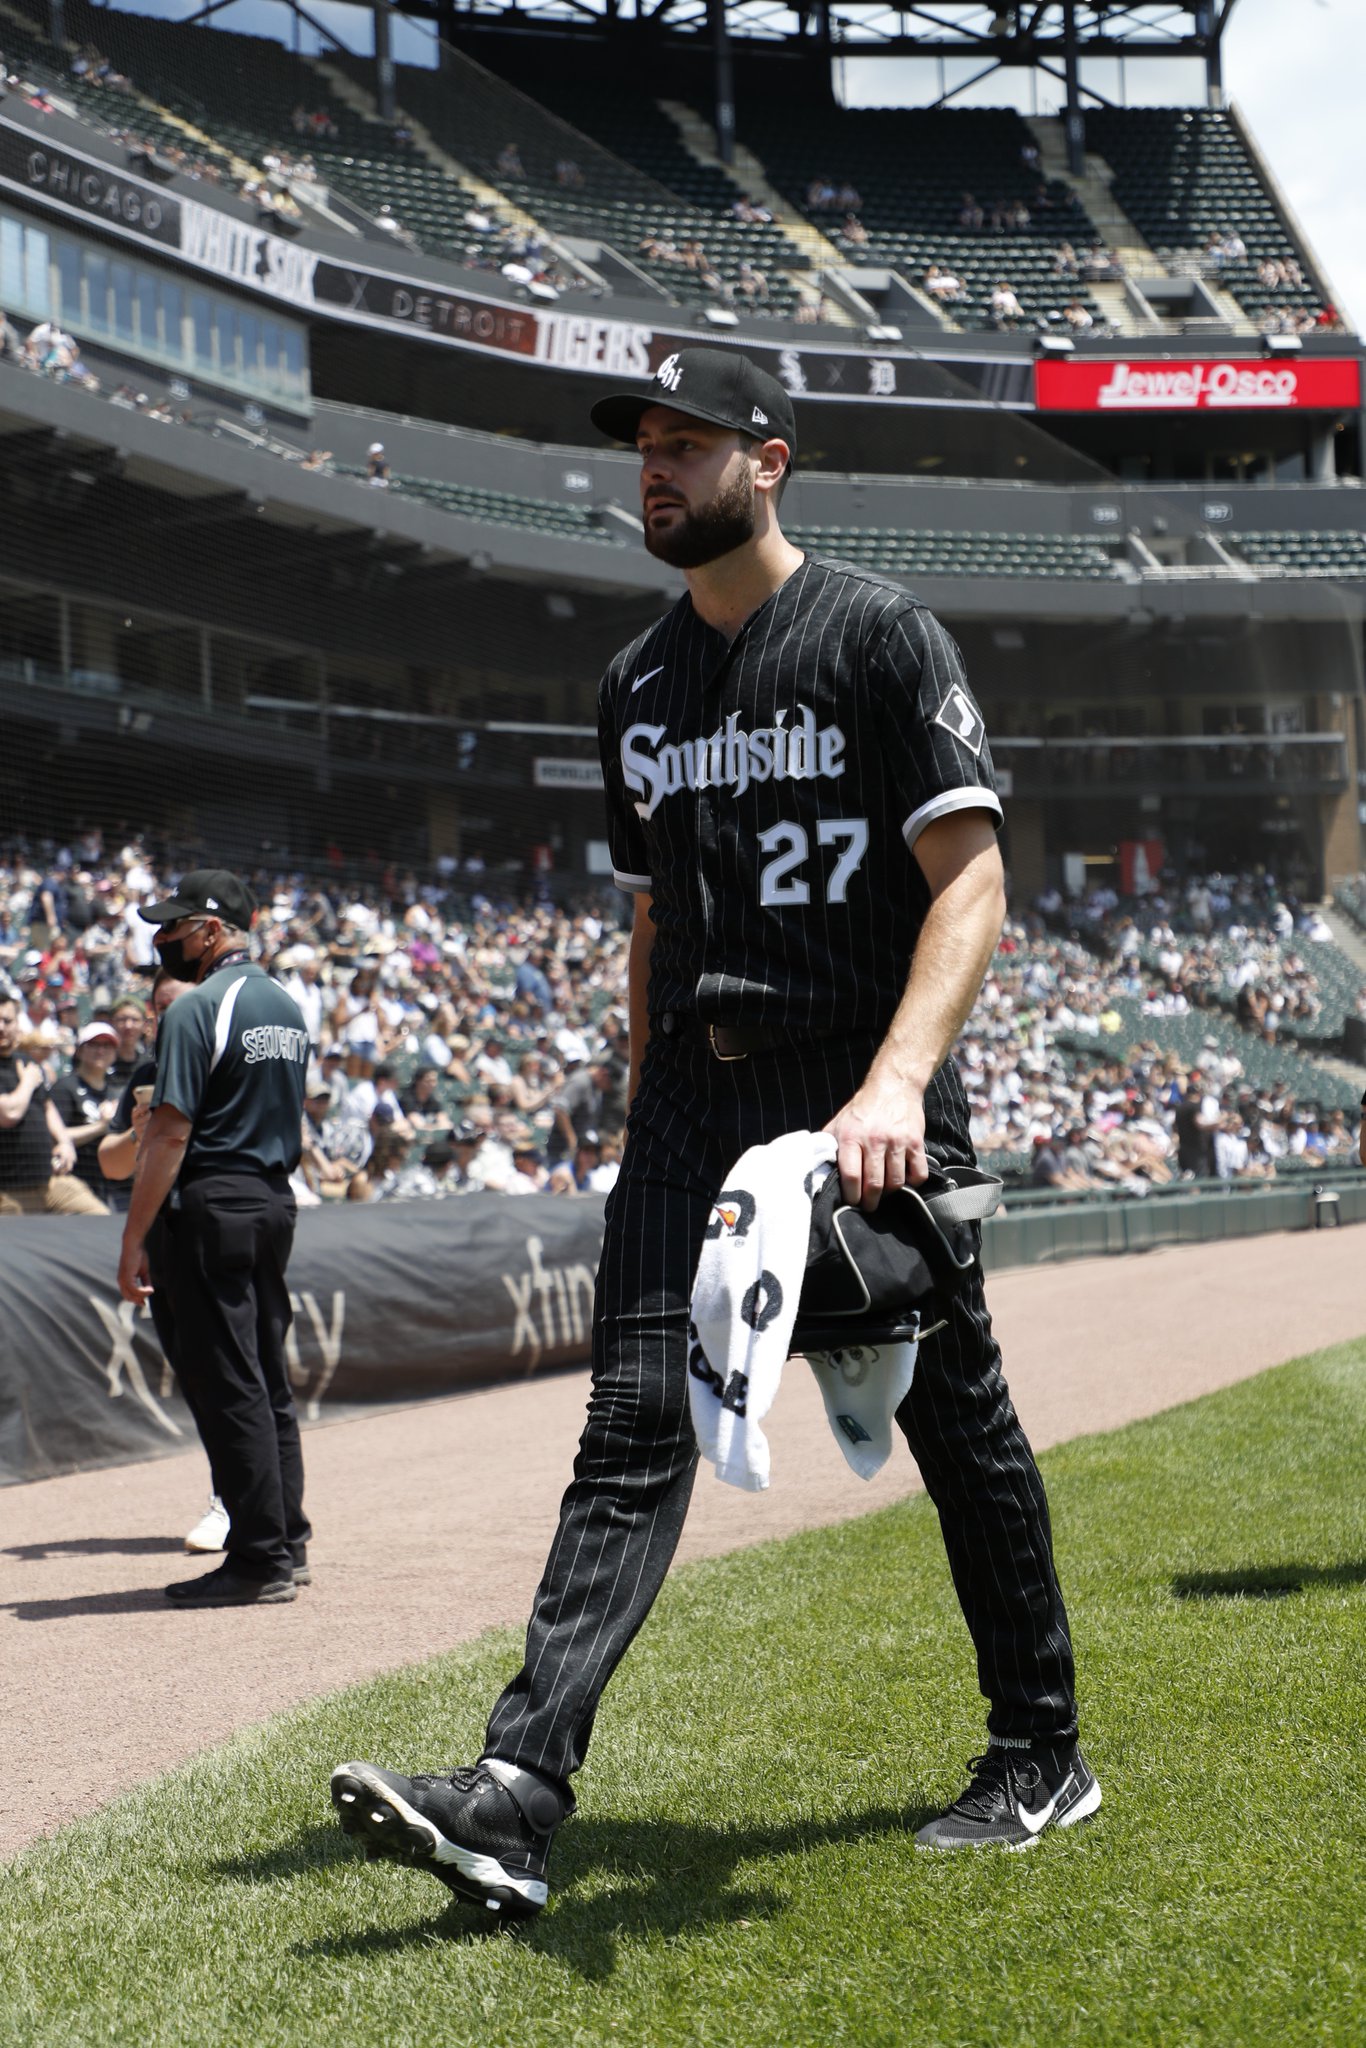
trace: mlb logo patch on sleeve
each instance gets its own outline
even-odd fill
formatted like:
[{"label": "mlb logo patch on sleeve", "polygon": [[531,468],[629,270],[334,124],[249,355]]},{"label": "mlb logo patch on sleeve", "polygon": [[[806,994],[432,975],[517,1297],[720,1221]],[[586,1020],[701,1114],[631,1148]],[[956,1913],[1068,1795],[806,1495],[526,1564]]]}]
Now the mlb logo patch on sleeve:
[{"label": "mlb logo patch on sleeve", "polygon": [[947,730],[975,757],[979,757],[985,736],[984,722],[976,707],[963,689],[955,684],[949,688],[931,722]]}]

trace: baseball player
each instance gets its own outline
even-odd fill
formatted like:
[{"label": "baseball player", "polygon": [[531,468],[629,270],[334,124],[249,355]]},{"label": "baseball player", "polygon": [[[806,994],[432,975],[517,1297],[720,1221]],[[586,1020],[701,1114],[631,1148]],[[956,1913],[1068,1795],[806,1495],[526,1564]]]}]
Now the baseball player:
[{"label": "baseball player", "polygon": [[[1004,911],[998,803],[982,719],[952,640],[911,594],[871,573],[801,552],[782,535],[778,508],[797,438],[786,391],[737,351],[689,349],[668,357],[651,384],[598,402],[591,416],[606,435],[636,443],[646,548],[684,572],[688,590],[668,614],[613,660],[600,687],[599,722],[615,880],[635,897],[629,973],[632,1104],[620,1177],[609,1199],[595,1310],[592,1392],[576,1465],[530,1622],[524,1666],[494,1706],[481,1761],[446,1775],[410,1776],[356,1762],[334,1772],[331,1792],[343,1826],[375,1852],[418,1864],[506,1917],[528,1917],[544,1905],[551,1838],[575,1804],[569,1782],[584,1760],[599,1697],[654,1601],[682,1530],[698,1460],[687,1392],[690,1287],[711,1209],[737,1156],[792,1129],[830,1130],[846,1198],[872,1209],[885,1191],[926,1179],[929,1159],[972,1164],[965,1093],[949,1056],[994,950]],[[915,1837],[928,1850],[994,1843],[1022,1847],[1097,1810],[1101,1792],[1078,1745],[1072,1654],[1042,1484],[1002,1376],[978,1270],[926,1344],[898,1419],[936,1506],[989,1710],[987,1743],[961,1796]]]}]

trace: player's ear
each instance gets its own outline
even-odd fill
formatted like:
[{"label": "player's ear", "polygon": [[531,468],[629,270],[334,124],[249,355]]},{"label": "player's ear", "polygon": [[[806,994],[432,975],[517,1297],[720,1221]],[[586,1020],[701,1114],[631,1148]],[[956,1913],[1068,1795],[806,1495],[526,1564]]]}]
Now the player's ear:
[{"label": "player's ear", "polygon": [[779,490],[788,473],[790,462],[790,451],[786,443],[779,439],[775,438],[760,443],[757,448],[758,466],[755,479],[756,489],[767,492]]}]

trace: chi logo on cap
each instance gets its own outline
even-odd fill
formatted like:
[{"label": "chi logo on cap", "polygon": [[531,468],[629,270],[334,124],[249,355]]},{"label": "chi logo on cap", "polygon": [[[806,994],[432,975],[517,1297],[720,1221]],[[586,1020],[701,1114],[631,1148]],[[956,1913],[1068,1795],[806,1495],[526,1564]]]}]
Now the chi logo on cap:
[{"label": "chi logo on cap", "polygon": [[762,426],[767,426],[769,423],[768,417],[759,407],[755,406],[752,412],[752,424],[756,424]]},{"label": "chi logo on cap", "polygon": [[679,357],[676,353],[666,358],[656,373],[656,381],[669,391],[676,391],[680,386],[683,375],[683,367],[680,362]]}]

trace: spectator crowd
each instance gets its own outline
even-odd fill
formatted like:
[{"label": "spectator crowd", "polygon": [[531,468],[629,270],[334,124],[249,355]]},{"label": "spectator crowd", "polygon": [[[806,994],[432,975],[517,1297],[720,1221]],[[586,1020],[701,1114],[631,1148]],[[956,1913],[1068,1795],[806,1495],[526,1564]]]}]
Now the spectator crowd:
[{"label": "spectator crowd", "polygon": [[[291,875],[257,874],[256,956],[286,986],[305,1016],[312,1048],[298,1194],[302,1202],[443,1197],[480,1189],[511,1194],[604,1191],[615,1178],[626,1111],[625,935],[616,892],[572,907],[495,903],[449,864],[428,883],[394,872],[360,891]],[[75,1174],[97,1205],[122,1206],[127,1188],[104,1180],[97,1155],[131,1071],[149,1052],[154,933],[137,909],[170,883],[174,870],[134,835],[110,852],[93,830],[64,846],[12,847],[0,858],[0,1194],[13,1214],[15,1189],[43,1188],[46,1208],[70,1207],[60,1183]],[[35,1144],[53,1168],[35,1178]]]},{"label": "spectator crowd", "polygon": [[[1062,1190],[1117,1188],[1137,1196],[1177,1178],[1270,1178],[1288,1163],[1354,1155],[1358,1121],[1303,1087],[1315,1070],[1297,1056],[1275,1070],[1278,1035],[1297,1025],[1311,1036],[1322,1015],[1323,994],[1312,956],[1334,936],[1319,911],[1282,892],[1265,871],[1233,877],[1210,876],[1126,902],[1106,886],[1071,901],[1050,889],[1026,919],[1009,924],[957,1054],[971,1105],[973,1141],[982,1155],[1013,1156],[1034,1185]],[[1173,1049],[1174,1019],[1204,1023],[1199,1044],[1186,1054]],[[1355,1001],[1366,1012],[1366,990]]]},{"label": "spectator crowd", "polygon": [[[621,1155],[627,1096],[626,933],[616,893],[562,906],[497,899],[448,861],[428,879],[395,870],[359,888],[300,874],[257,873],[256,954],[300,1005],[311,1041],[300,1201],[441,1199],[472,1192],[573,1194],[610,1188]],[[1179,1177],[1269,1177],[1288,1161],[1348,1155],[1356,1145],[1355,1119],[1306,1093],[1300,1055],[1288,1078],[1253,1067],[1253,1048],[1275,1048],[1285,1031],[1313,1032],[1323,1001],[1313,955],[1332,938],[1321,916],[1261,874],[1199,879],[1125,903],[1108,887],[1068,901],[1054,889],[1009,922],[958,1050],[978,1153],[1035,1186],[1143,1192]],[[139,838],[87,830],[64,845],[10,845],[0,861],[0,1211],[123,1206],[127,1185],[104,1179],[98,1152],[127,1081],[151,1049],[152,932],[137,907],[170,887],[178,868]],[[1173,1022],[1198,1013],[1210,1025],[1193,1053],[1172,1049]]]}]

